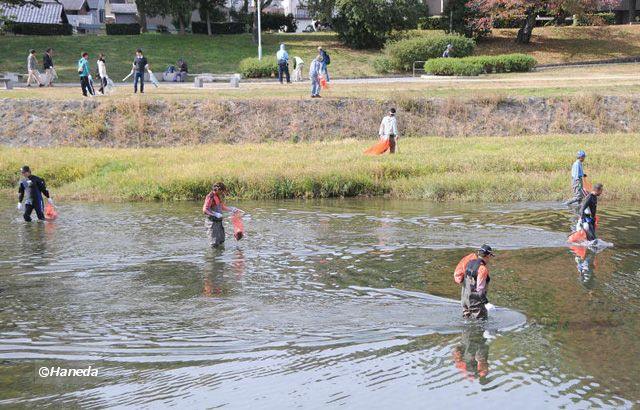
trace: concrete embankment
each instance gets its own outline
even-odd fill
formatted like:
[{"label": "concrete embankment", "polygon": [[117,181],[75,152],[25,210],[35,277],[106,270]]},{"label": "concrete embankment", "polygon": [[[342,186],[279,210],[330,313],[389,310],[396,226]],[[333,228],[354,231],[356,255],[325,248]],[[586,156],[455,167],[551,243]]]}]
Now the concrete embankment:
[{"label": "concrete embankment", "polygon": [[493,97],[474,99],[409,98],[392,101],[380,101],[369,99],[283,100],[246,99],[242,100],[142,100],[129,98],[118,101],[108,100],[63,101],[28,99],[0,99],[0,144],[12,146],[36,146],[151,147],[217,143],[231,143],[281,141],[293,142],[361,138],[376,138],[379,121],[389,106],[397,107],[402,136],[443,136],[452,137],[563,134],[640,133],[640,96],[575,95],[566,97],[531,97],[527,98]]}]

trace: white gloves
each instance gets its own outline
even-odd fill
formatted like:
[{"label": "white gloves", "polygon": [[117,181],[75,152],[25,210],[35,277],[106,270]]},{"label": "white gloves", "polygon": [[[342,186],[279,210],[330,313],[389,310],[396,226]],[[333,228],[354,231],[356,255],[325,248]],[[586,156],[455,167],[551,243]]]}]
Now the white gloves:
[{"label": "white gloves", "polygon": [[18,202],[17,206],[17,210],[20,211],[22,210],[23,206],[21,202]]},{"label": "white gloves", "polygon": [[50,205],[54,206],[54,202],[53,202],[52,198],[48,198],[47,200],[49,204],[52,204]]},{"label": "white gloves", "polygon": [[216,218],[220,219],[224,216],[223,215],[222,213],[214,212],[213,212],[212,216],[214,216]]},{"label": "white gloves", "polygon": [[491,304],[492,303],[487,303],[486,305],[485,303],[485,308],[490,311],[490,310],[494,310],[495,309],[495,305]]}]

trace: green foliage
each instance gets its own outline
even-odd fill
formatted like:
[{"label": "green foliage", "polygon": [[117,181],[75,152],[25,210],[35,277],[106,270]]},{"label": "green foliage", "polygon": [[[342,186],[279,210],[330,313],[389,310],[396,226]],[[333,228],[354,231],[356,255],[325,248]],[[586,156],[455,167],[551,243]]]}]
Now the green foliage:
[{"label": "green foliage", "polygon": [[440,58],[427,61],[424,68],[427,73],[435,75],[452,76],[476,76],[485,73],[527,72],[532,70],[536,66],[536,61],[533,57],[523,54],[506,54],[508,55],[488,56],[479,56],[460,58]]},{"label": "green foliage", "polygon": [[423,30],[445,30],[449,27],[449,23],[448,19],[442,16],[429,16],[431,17],[421,18],[418,22],[418,29]]},{"label": "green foliage", "polygon": [[106,30],[107,35],[139,35],[141,32],[141,28],[138,23],[128,24],[112,24],[105,24]]},{"label": "green foliage", "polygon": [[441,57],[448,44],[453,44],[453,49],[451,53],[452,57],[464,57],[472,54],[475,48],[475,42],[471,39],[466,38],[458,35],[437,35],[433,36],[414,37],[392,42],[386,45],[385,52],[391,63],[392,69],[410,71],[415,61],[424,61],[436,58]]},{"label": "green foliage", "polygon": [[478,39],[486,36],[490,34],[490,27],[485,24],[475,24],[482,19],[484,14],[480,11],[475,2],[470,2],[467,0],[448,0],[443,10],[443,17],[446,21],[443,28],[448,33],[457,33],[470,38]]},{"label": "green foliage", "polygon": [[297,28],[297,24],[295,18],[291,13],[287,15],[280,13],[262,13],[261,27],[263,31],[278,31],[286,27],[286,31],[291,33],[295,32]]},{"label": "green foliage", "polygon": [[71,35],[73,32],[72,26],[68,24],[51,24],[29,23],[24,23],[9,21],[6,24],[8,32],[19,35]]},{"label": "green foliage", "polygon": [[395,71],[392,62],[386,55],[382,55],[375,58],[372,63],[374,69],[377,73],[382,74],[386,74]]},{"label": "green foliage", "polygon": [[278,69],[277,62],[272,58],[263,58],[261,61],[256,58],[246,58],[241,61],[239,65],[239,72],[246,78],[254,78],[271,77],[276,75]]},{"label": "green foliage", "polygon": [[333,26],[341,40],[350,47],[359,49],[372,48],[381,48],[394,30],[404,30],[416,28],[418,19],[424,14],[425,6],[418,0],[338,0],[336,4],[336,15],[333,21]]}]

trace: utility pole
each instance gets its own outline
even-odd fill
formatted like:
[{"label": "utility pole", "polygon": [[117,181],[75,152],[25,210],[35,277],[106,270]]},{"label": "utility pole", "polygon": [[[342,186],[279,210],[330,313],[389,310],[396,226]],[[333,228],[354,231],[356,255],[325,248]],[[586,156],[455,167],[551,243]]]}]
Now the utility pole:
[{"label": "utility pole", "polygon": [[257,6],[258,32],[258,59],[261,60],[262,58],[262,53],[261,32],[261,0],[256,0]]}]

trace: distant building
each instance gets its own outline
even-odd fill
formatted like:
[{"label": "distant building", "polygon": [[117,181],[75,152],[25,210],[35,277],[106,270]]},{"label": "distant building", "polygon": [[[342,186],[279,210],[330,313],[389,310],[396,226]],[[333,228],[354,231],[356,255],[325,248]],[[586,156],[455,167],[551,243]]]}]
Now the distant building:
[{"label": "distant building", "polygon": [[69,22],[62,4],[49,2],[41,4],[40,7],[29,5],[17,6],[4,3],[0,1],[0,13],[11,20],[16,22],[23,23],[50,24],[68,24]]},{"label": "distant building", "polygon": [[139,13],[135,1],[121,0],[105,0],[105,18],[107,23],[128,24],[139,23]]},{"label": "distant building", "polygon": [[90,13],[92,17],[92,22],[95,24],[105,24],[106,20],[105,5],[105,0],[88,0],[89,10],[90,8]]}]

